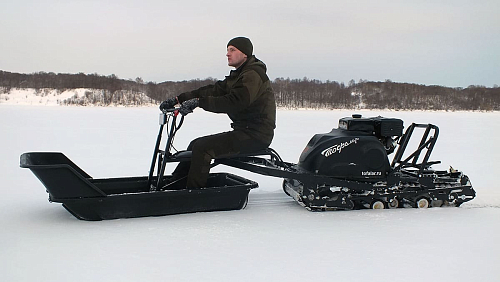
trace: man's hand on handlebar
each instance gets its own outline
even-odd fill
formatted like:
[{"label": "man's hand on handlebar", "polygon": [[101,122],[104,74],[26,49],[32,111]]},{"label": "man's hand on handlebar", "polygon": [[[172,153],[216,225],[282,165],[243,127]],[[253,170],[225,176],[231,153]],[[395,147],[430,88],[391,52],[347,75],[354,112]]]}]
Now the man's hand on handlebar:
[{"label": "man's hand on handlebar", "polygon": [[182,103],[179,109],[179,112],[184,116],[190,113],[192,113],[195,108],[198,107],[199,101],[199,99],[198,98],[194,98],[186,101]]},{"label": "man's hand on handlebar", "polygon": [[165,111],[165,110],[174,108],[174,106],[178,104],[178,102],[177,97],[172,97],[167,99],[160,104],[159,108],[161,111]]}]

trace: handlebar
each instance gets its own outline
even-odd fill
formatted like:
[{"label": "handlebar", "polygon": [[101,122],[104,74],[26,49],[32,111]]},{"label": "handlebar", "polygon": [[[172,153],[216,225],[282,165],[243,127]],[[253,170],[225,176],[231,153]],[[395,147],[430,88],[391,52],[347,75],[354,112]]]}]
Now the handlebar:
[{"label": "handlebar", "polygon": [[165,125],[168,121],[169,117],[174,116],[172,117],[177,117],[179,114],[179,108],[177,108],[173,107],[173,108],[166,109],[162,109],[160,110],[161,112],[159,118],[159,124],[161,125]]},{"label": "handlebar", "polygon": [[[182,125],[184,120],[184,116],[182,114],[180,120],[176,120],[179,113],[178,108],[173,108],[165,109],[161,109],[159,121],[160,127],[159,132],[157,138],[155,149],[152,161],[148,178],[148,186],[150,187],[150,191],[154,191],[160,188],[162,183],[163,179],[164,172],[168,157],[172,155],[171,151],[173,147],[173,141],[176,133]],[[160,150],[160,145],[165,125],[167,128],[167,140],[164,151]],[[154,174],[154,170],[157,164],[158,160],[158,173],[156,180],[153,179]],[[155,180],[156,184],[152,184]]]},{"label": "handlebar", "polygon": [[162,109],[161,112],[164,112],[162,113],[166,114],[174,112],[176,116],[177,114],[178,116],[179,110],[179,108],[177,107],[172,107],[174,108]]}]

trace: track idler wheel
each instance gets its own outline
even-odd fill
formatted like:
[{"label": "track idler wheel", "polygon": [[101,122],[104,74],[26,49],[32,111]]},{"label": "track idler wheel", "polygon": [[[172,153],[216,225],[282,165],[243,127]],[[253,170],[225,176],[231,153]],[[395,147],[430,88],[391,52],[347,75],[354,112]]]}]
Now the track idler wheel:
[{"label": "track idler wheel", "polygon": [[385,203],[383,201],[379,200],[374,200],[371,204],[371,206],[370,204],[371,209],[385,209]]},{"label": "track idler wheel", "polygon": [[389,200],[387,204],[388,208],[390,209],[394,209],[399,207],[399,201],[396,197],[394,198]]},{"label": "track idler wheel", "polygon": [[415,203],[415,207],[418,208],[424,209],[425,208],[429,208],[431,206],[430,201],[427,197],[418,197]]}]

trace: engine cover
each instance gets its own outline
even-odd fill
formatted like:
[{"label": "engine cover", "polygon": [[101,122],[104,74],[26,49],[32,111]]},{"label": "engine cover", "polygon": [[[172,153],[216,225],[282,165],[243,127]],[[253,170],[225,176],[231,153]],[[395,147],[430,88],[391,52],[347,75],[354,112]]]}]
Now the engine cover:
[{"label": "engine cover", "polygon": [[300,168],[313,173],[340,178],[353,179],[376,180],[385,178],[390,171],[390,166],[386,151],[381,142],[373,135],[365,131],[356,131],[340,129],[333,129],[331,132],[323,134],[316,134],[309,142],[300,157],[298,164]]},{"label": "engine cover", "polygon": [[342,118],[339,120],[339,124],[338,128],[350,131],[361,131],[365,132],[370,133],[378,137],[402,136],[403,132],[403,122],[401,119],[380,117],[382,116],[367,118],[362,118],[361,115],[354,115],[351,117]]}]

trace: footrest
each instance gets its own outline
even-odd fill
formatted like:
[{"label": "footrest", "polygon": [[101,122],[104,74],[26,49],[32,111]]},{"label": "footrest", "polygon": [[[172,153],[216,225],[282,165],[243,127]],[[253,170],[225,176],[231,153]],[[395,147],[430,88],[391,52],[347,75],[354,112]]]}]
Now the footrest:
[{"label": "footrest", "polygon": [[[183,161],[187,161],[191,159],[192,155],[192,151],[189,151],[185,150],[183,151],[179,151],[176,153],[167,158],[169,162]],[[254,156],[271,155],[273,151],[274,150],[270,148],[266,148],[266,149],[258,151],[248,153],[244,153],[236,155],[229,157],[229,158],[251,157]],[[223,157],[223,159],[227,159],[228,157]]]},{"label": "footrest", "polygon": [[181,160],[190,160],[192,156],[192,151],[187,151],[187,150],[185,151],[180,151],[172,155],[170,158],[175,159],[180,161]]}]

